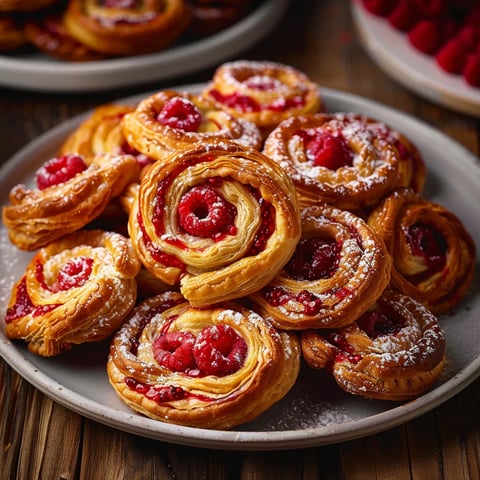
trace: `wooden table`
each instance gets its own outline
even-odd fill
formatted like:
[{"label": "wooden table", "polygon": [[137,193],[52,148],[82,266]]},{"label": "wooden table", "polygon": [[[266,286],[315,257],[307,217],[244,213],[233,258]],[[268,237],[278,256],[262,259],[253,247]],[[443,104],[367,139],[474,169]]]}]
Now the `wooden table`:
[{"label": "wooden table", "polygon": [[[480,416],[477,411],[480,400],[480,383],[478,379],[462,392],[429,413],[398,427],[364,438],[331,445],[288,451],[255,452],[241,451],[220,451],[168,444],[125,433],[83,417],[61,406],[31,386],[0,360],[1,385],[0,392],[0,471],[3,479],[173,479],[338,479],[480,479]],[[282,21],[266,39],[243,54],[241,58],[273,60],[291,64],[302,70],[322,86],[359,94],[408,113],[440,130],[476,154],[480,154],[480,120],[436,105],[413,94],[392,80],[371,61],[360,45],[353,26],[348,2],[344,0],[294,0]],[[4,162],[26,143],[60,122],[100,104],[120,98],[169,86],[207,81],[213,72],[213,67],[192,75],[125,90],[83,94],[50,94],[0,89],[0,160]]]}]

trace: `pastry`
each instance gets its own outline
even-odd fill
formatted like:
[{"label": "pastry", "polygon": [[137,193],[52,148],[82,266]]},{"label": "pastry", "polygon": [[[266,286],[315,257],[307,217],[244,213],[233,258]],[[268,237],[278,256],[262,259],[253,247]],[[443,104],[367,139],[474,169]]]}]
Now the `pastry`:
[{"label": "pastry", "polygon": [[43,8],[52,6],[59,3],[59,0],[0,0],[0,12],[33,12],[39,10]]},{"label": "pastry", "polygon": [[302,332],[301,341],[303,355],[307,363],[313,368],[321,369],[326,367],[340,387],[347,392],[364,397],[397,401],[412,399],[428,391],[442,372],[445,364],[445,335],[438,322],[437,317],[421,304],[410,297],[391,290],[386,290],[375,305],[350,325],[329,331],[318,330],[309,330]]},{"label": "pastry", "polygon": [[251,121],[261,128],[264,136],[284,119],[298,115],[318,112],[322,107],[319,89],[304,73],[288,65],[272,62],[238,60],[231,62],[227,62],[218,67],[214,74],[212,79],[203,90],[202,95],[209,99],[214,101],[218,108],[222,108],[235,116]]},{"label": "pastry", "polygon": [[184,32],[190,23],[191,19],[191,13],[184,0],[146,0],[141,2],[114,0],[69,0],[64,16],[64,22],[67,29],[74,38],[92,49],[107,55],[136,55],[156,52],[168,46]]},{"label": "pastry", "polygon": [[302,236],[292,257],[279,274],[266,286],[260,291],[254,293],[249,297],[253,302],[255,310],[268,319],[278,328],[284,329],[303,330],[309,328],[330,328],[343,326],[351,323],[372,305],[388,285],[390,280],[391,259],[382,242],[364,220],[347,211],[343,211],[328,205],[308,207],[301,212],[302,224]]},{"label": "pastry", "polygon": [[192,22],[187,31],[193,35],[203,37],[211,35],[220,31],[232,25],[243,18],[249,10],[251,0],[186,0],[192,12]]},{"label": "pastry", "polygon": [[228,429],[254,419],[283,397],[295,383],[300,367],[300,348],[296,334],[280,333],[257,314],[233,302],[200,309],[191,307],[178,293],[166,292],[142,302],[133,312],[113,338],[107,368],[110,383],[120,398],[134,410],[158,421],[203,428]]},{"label": "pastry", "polygon": [[32,14],[25,23],[24,30],[25,35],[31,45],[40,51],[50,56],[61,60],[79,62],[94,61],[104,59],[105,55],[92,49],[80,42],[71,35],[65,27],[61,11],[58,10],[50,11],[40,12],[34,16]]},{"label": "pastry", "polygon": [[88,159],[99,153],[122,154],[127,154],[134,155],[142,167],[147,165],[153,161],[153,160],[132,148],[126,140],[122,130],[122,120],[125,115],[133,111],[135,107],[129,105],[111,104],[103,104],[95,109],[65,140],[58,151],[58,155],[75,154],[81,155]]},{"label": "pastry", "polygon": [[425,199],[411,190],[403,188],[395,190],[384,199],[381,204],[370,213],[368,223],[384,241],[388,250],[393,258],[392,276],[391,283],[394,288],[414,298],[424,304],[435,314],[441,314],[452,310],[464,297],[473,279],[476,249],[473,239],[460,220],[448,209]]},{"label": "pastry", "polygon": [[293,185],[279,166],[256,150],[242,147],[238,144],[222,142],[218,144],[200,144],[173,154],[167,161],[152,164],[142,179],[131,208],[128,227],[134,247],[141,261],[152,274],[170,285],[180,284],[181,293],[195,306],[202,306],[244,296],[265,286],[290,258],[300,237],[300,217]]},{"label": "pastry", "polygon": [[362,120],[345,119],[334,114],[319,113],[314,115],[305,115],[292,117],[284,121],[273,130],[265,141],[263,153],[278,163],[294,182],[299,198],[300,205],[307,206],[322,203],[330,203],[342,209],[358,211],[376,204],[381,197],[397,185],[399,180],[399,156],[395,147],[382,136],[369,129]]},{"label": "pastry", "polygon": [[196,95],[172,90],[166,90],[155,93],[140,102],[134,112],[125,115],[122,122],[124,134],[130,146],[148,156],[158,160],[163,160],[172,153],[179,149],[189,147],[198,142],[208,142],[220,140],[228,140],[235,141],[243,145],[259,149],[261,145],[261,137],[258,128],[250,122],[236,118],[224,111],[216,107],[210,102]]},{"label": "pastry", "polygon": [[24,28],[24,20],[21,16],[7,13],[0,13],[0,52],[14,50],[27,45],[28,41],[25,35]]},{"label": "pastry", "polygon": [[73,345],[104,340],[116,331],[123,319],[134,306],[136,299],[136,286],[135,277],[140,268],[140,264],[133,251],[129,240],[119,234],[97,230],[82,230],[51,243],[37,252],[28,265],[25,273],[13,288],[5,318],[5,329],[7,338],[25,340],[30,351],[41,356],[53,356],[70,349]]},{"label": "pastry", "polygon": [[120,195],[125,187],[139,178],[140,167],[135,157],[128,155],[118,155],[102,154],[86,161],[79,155],[67,155],[50,159],[36,173],[37,189],[21,184],[14,186],[9,193],[9,204],[3,206],[2,213],[3,222],[7,229],[10,241],[19,248],[25,250],[35,250],[67,234],[82,228],[102,213],[112,198]]}]

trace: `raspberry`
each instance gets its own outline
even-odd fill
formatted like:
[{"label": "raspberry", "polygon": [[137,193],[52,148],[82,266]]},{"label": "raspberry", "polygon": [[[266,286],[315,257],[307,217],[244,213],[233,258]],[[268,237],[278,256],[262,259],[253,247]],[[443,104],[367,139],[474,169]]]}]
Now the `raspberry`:
[{"label": "raspberry", "polygon": [[215,238],[229,232],[234,232],[234,227],[233,222],[236,215],[236,208],[228,202],[218,193],[213,189],[208,187],[196,186],[183,195],[178,206],[179,224],[187,233],[204,238]]},{"label": "raspberry", "polygon": [[440,47],[442,43],[441,32],[438,22],[431,20],[420,20],[408,33],[408,39],[413,46],[420,51],[429,55],[433,55]]},{"label": "raspberry", "polygon": [[461,27],[457,35],[457,38],[462,41],[462,42],[469,51],[474,51],[476,47],[480,44],[480,19],[477,25],[470,24],[466,24]]},{"label": "raspberry", "polygon": [[477,87],[480,87],[480,49],[478,53],[472,53],[468,55],[466,63],[462,73],[466,82],[470,85]]},{"label": "raspberry", "polygon": [[93,259],[88,257],[76,257],[64,264],[57,276],[56,284],[52,287],[52,291],[65,291],[77,287],[83,286],[87,281],[91,274],[93,265]]},{"label": "raspberry", "polygon": [[413,5],[413,0],[400,0],[395,7],[391,12],[388,17],[388,19],[391,25],[398,30],[402,31],[406,31],[410,30],[413,26],[419,19],[419,13],[416,9],[414,3]]},{"label": "raspberry", "polygon": [[393,335],[399,332],[402,327],[402,323],[394,319],[390,319],[384,314],[378,311],[371,311],[363,314],[357,321],[357,323],[360,327],[371,338],[376,338],[383,335]]},{"label": "raspberry", "polygon": [[313,129],[309,130],[303,130],[296,133],[302,138],[304,144],[304,148],[308,159],[312,162],[314,166],[322,166],[331,170],[336,170],[341,167],[352,166],[353,162],[353,154],[350,149],[347,142],[341,134],[335,135],[331,133]]},{"label": "raspberry", "polygon": [[414,8],[416,8],[418,12],[421,17],[426,17],[431,18],[446,14],[448,9],[448,6],[445,0],[414,0]]},{"label": "raspberry", "polygon": [[363,4],[366,10],[375,15],[382,16],[386,16],[390,13],[393,8],[395,4],[395,0],[363,0]]},{"label": "raspberry", "polygon": [[196,369],[197,366],[193,356],[193,346],[195,342],[195,336],[189,332],[169,332],[165,334],[161,334],[156,337],[152,345],[153,355],[157,363],[175,372],[186,372],[191,369]]},{"label": "raspberry", "polygon": [[59,157],[55,157],[49,160],[36,172],[35,179],[38,189],[42,190],[51,186],[66,182],[79,173],[85,170],[87,167],[82,158],[77,155],[70,154]]},{"label": "raspberry", "polygon": [[202,121],[202,116],[200,111],[193,103],[186,99],[179,97],[175,97],[166,102],[157,117],[157,121],[163,125],[188,132],[193,132],[197,131]]},{"label": "raspberry", "polygon": [[435,58],[439,66],[446,72],[457,74],[461,73],[467,61],[467,50],[462,41],[454,37],[445,43],[436,54]]},{"label": "raspberry", "polygon": [[216,326],[206,327],[202,330],[198,336],[194,346],[193,353],[198,366],[203,373],[207,375],[225,376],[238,370],[243,364],[246,357],[248,347],[244,339],[238,335],[236,331],[230,326],[221,324]]}]

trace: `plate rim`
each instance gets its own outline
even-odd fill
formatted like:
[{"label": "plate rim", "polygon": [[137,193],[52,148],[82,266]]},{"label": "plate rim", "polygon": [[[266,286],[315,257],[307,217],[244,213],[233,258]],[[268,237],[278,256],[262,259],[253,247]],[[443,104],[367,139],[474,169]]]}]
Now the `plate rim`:
[{"label": "plate rim", "polygon": [[[382,412],[352,421],[298,430],[268,431],[235,431],[207,430],[164,423],[144,417],[134,412],[124,412],[100,403],[66,387],[33,365],[24,354],[24,350],[6,338],[4,332],[0,329],[0,354],[8,365],[29,383],[53,400],[79,414],[121,431],[153,439],[182,445],[212,449],[257,451],[312,447],[331,444],[363,437],[384,431],[412,420],[434,409],[460,392],[480,376],[480,353],[467,365],[450,378],[422,396]],[[384,115],[394,119],[394,124],[405,122],[418,126],[436,138],[440,138],[468,161],[458,163],[459,167],[464,169],[463,175],[474,174],[480,183],[480,168],[475,156],[459,143],[424,122],[391,107],[358,95],[332,89],[319,87],[327,106],[331,101],[352,104],[363,113],[365,108],[379,110],[381,120]],[[18,167],[18,162],[47,143],[64,136],[93,111],[89,110],[73,117],[48,130],[28,143],[9,159],[0,169],[0,184],[6,185]],[[134,103],[149,94],[148,92],[120,99],[114,103]],[[174,87],[178,90],[199,90],[203,84],[193,84]]]}]

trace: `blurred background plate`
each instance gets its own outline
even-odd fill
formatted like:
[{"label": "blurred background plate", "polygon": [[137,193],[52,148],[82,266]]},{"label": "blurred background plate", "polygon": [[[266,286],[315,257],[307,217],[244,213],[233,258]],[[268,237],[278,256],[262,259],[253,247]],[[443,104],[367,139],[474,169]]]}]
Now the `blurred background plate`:
[{"label": "blurred background plate", "polygon": [[465,82],[462,76],[449,74],[443,71],[436,63],[434,58],[420,52],[410,45],[405,33],[395,30],[384,18],[373,15],[364,9],[361,0],[352,0],[352,15],[359,37],[360,42],[371,57],[387,74],[407,88],[425,98],[442,105],[460,112],[480,117],[480,88],[472,87]]},{"label": "blurred background plate", "polygon": [[149,82],[168,79],[202,69],[234,57],[266,36],[283,16],[290,0],[265,0],[246,17],[232,26],[216,34],[197,41],[175,45],[158,53],[133,57],[125,57],[92,62],[75,63],[60,61],[40,53],[4,56],[0,56],[0,86],[36,91],[63,92],[77,92],[98,91],[144,84]]}]

